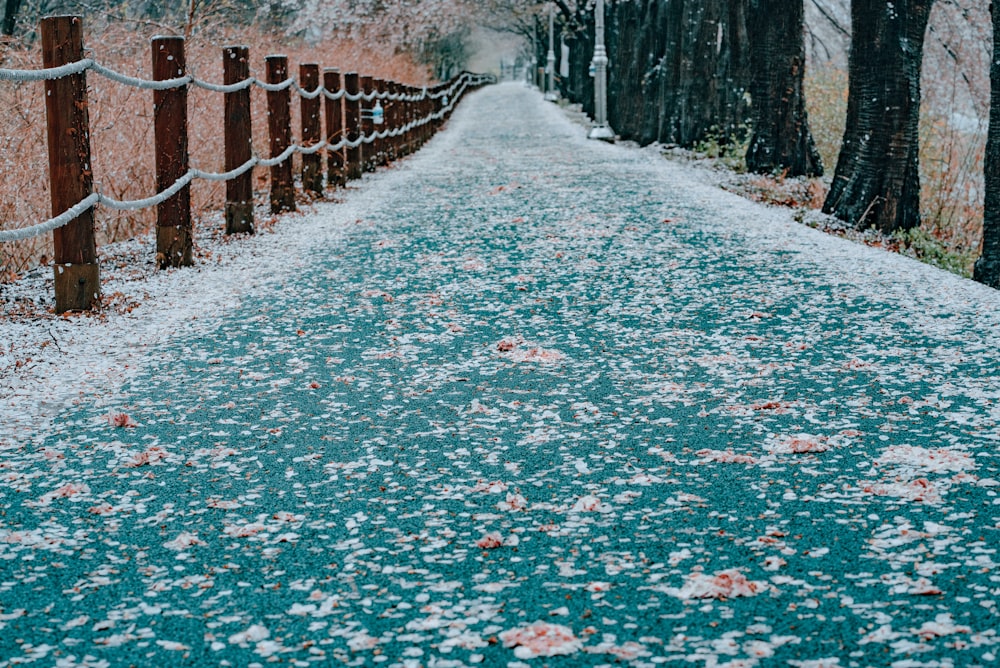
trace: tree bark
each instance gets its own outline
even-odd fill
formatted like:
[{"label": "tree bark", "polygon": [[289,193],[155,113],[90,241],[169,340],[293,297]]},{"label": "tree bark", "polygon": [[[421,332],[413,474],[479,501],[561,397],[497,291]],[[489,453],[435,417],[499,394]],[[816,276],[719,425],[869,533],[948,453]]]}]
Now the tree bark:
[{"label": "tree bark", "polygon": [[805,66],[804,21],[804,0],[751,0],[747,21],[752,78],[750,83],[753,134],[745,157],[748,170],[759,173],[785,172],[789,176],[822,176],[823,167],[809,127],[803,87]]},{"label": "tree bark", "polygon": [[860,229],[873,227],[885,233],[916,228],[920,222],[919,142],[918,127],[921,95],[920,84],[924,38],[933,0],[852,0],[852,42],[849,60],[849,92],[846,128],[834,178],[823,210]]},{"label": "tree bark", "polygon": [[995,2],[990,5],[993,28],[993,50],[990,73],[991,77],[991,103],[985,162],[985,191],[983,244],[981,256],[976,262],[973,276],[975,280],[995,288],[1000,288],[1000,7]]},{"label": "tree bark", "polygon": [[[655,141],[691,147],[708,138],[724,143],[742,138],[750,118],[749,102],[746,95],[750,82],[749,42],[747,32],[747,0],[636,0],[609,4],[607,10],[607,43],[609,59],[609,121],[618,135],[645,145]],[[581,103],[585,112],[593,114],[593,80],[586,75],[593,53],[593,15],[588,14],[580,18],[582,29],[566,39],[570,47],[571,79],[563,84],[563,93],[568,98]]]},{"label": "tree bark", "polygon": [[7,36],[13,36],[16,26],[17,18],[19,14],[22,0],[5,0],[5,9],[2,24],[0,24],[0,33]]},{"label": "tree bark", "polygon": [[644,0],[639,2],[620,3],[611,7],[607,21],[607,39],[611,60],[609,72],[614,71],[608,81],[608,119],[610,126],[623,136],[634,140],[643,145],[656,141],[656,129],[645,122],[647,111],[654,99],[646,74],[655,66],[653,42],[660,31],[656,29],[658,0]]},{"label": "tree bark", "polygon": [[739,139],[750,117],[748,101],[745,94],[749,88],[750,74],[746,19],[746,0],[661,0],[660,29],[666,32],[662,56],[650,74],[656,81],[656,103],[659,107],[657,137],[661,143],[692,147],[709,138],[724,143]]}]

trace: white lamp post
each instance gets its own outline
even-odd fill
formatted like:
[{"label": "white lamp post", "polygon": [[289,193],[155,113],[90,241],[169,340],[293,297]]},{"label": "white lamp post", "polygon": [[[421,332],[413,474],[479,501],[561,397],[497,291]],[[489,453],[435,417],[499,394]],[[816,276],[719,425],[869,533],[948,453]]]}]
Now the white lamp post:
[{"label": "white lamp post", "polygon": [[608,124],[607,115],[607,75],[608,59],[604,41],[604,0],[597,0],[595,10],[595,46],[592,64],[594,71],[595,101],[595,112],[594,125],[589,134],[589,138],[612,142],[616,139],[614,132]]},{"label": "white lamp post", "polygon": [[554,10],[550,6],[549,17],[549,46],[547,56],[547,64],[546,71],[547,77],[546,94],[545,99],[549,101],[555,101],[558,97],[555,90],[555,66],[556,58],[554,50]]}]

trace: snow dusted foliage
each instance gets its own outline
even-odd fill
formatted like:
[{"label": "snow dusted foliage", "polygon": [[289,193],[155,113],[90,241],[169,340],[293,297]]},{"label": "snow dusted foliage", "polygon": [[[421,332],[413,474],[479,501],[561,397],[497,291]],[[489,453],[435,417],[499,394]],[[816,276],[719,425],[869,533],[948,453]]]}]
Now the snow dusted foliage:
[{"label": "snow dusted foliage", "polygon": [[[288,32],[314,41],[331,33],[391,45],[415,53],[422,58],[433,61],[435,50],[459,50],[457,67],[466,68],[477,47],[473,42],[483,39],[483,34],[510,33],[526,41],[520,47],[523,51],[536,34],[537,26],[552,4],[535,0],[285,0],[283,14],[289,17],[286,28]],[[561,21],[579,25],[587,4],[570,1],[557,3]],[[516,56],[517,48],[504,44],[503,50],[513,49]],[[491,47],[483,53],[493,53]]]},{"label": "snow dusted foliage", "polygon": [[[989,100],[990,24],[989,3],[981,0],[949,0],[934,3],[931,15],[929,32],[926,38],[922,88],[925,103],[940,111],[954,114],[952,120],[960,131],[983,131],[988,114]],[[851,27],[850,0],[810,0],[805,3],[807,26],[806,44],[810,59],[810,67],[821,68],[832,64],[846,70]]]},{"label": "snow dusted foliage", "polygon": [[[0,328],[0,531],[0,666],[381,665],[391,668],[646,666],[894,666],[913,668],[991,665],[1000,651],[997,569],[1000,293],[915,262],[803,228],[787,212],[761,207],[707,185],[705,174],[638,148],[586,141],[585,130],[520,83],[475,92],[423,151],[252,237],[219,241],[204,231],[198,269],[157,273],[128,255],[142,244],[105,248],[109,289],[126,295],[130,308],[66,317],[9,309]],[[47,294],[43,278],[3,288],[5,295]]]},{"label": "snow dusted foliage", "polygon": [[313,39],[332,32],[359,39],[370,38],[404,47],[418,45],[432,35],[444,35],[469,27],[481,13],[481,5],[471,0],[398,0],[394,2],[382,0],[284,0],[293,10],[289,13],[292,18],[288,31]]}]

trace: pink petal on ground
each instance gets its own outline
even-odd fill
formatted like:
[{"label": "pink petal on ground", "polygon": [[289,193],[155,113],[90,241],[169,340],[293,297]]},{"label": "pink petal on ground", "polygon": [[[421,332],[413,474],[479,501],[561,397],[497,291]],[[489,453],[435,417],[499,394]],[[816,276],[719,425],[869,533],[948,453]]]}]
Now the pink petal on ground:
[{"label": "pink petal on ground", "polygon": [[575,637],[571,629],[565,626],[543,622],[536,622],[528,626],[512,629],[499,634],[504,646],[509,648],[513,647],[515,656],[520,659],[527,659],[542,656],[570,655],[582,650],[582,642]]},{"label": "pink petal on ground", "polygon": [[779,440],[768,447],[768,449],[771,453],[792,454],[814,453],[824,452],[830,449],[830,445],[827,439],[806,434],[800,434],[798,435],[784,438]]},{"label": "pink petal on ground", "polygon": [[134,428],[138,426],[132,419],[131,417],[124,413],[112,413],[108,415],[108,421],[111,426],[118,428]]},{"label": "pink petal on ground", "polygon": [[747,455],[737,454],[731,451],[723,451],[707,449],[703,449],[694,453],[699,457],[711,462],[749,464],[755,464],[757,460],[753,456]]},{"label": "pink petal on ground", "polygon": [[681,599],[704,598],[730,598],[755,596],[767,590],[769,586],[766,582],[749,580],[737,569],[728,569],[712,575],[696,572],[689,575],[683,587],[679,589],[671,589],[667,591]]},{"label": "pink petal on ground", "polygon": [[497,508],[501,510],[512,511],[517,511],[525,509],[527,506],[527,499],[520,494],[508,492],[506,496],[506,501],[500,502],[497,504]]},{"label": "pink petal on ground", "polygon": [[565,355],[557,350],[538,347],[533,347],[526,349],[518,349],[513,351],[511,355],[511,359],[516,362],[531,362],[552,363],[561,361],[565,359]]},{"label": "pink petal on ground", "polygon": [[484,535],[474,543],[476,546],[482,549],[494,549],[503,546],[503,538],[499,532],[491,532]]}]

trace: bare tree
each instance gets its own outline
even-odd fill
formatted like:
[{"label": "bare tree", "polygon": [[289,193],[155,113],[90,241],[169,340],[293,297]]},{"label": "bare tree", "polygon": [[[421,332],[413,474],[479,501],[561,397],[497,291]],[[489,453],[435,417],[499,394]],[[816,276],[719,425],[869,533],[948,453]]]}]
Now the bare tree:
[{"label": "bare tree", "polygon": [[921,91],[921,71],[924,39],[933,0],[852,0],[852,36],[849,60],[849,91],[846,127],[836,170],[823,210],[859,228],[874,227],[886,233],[915,228],[920,222],[919,138],[918,131]]}]

